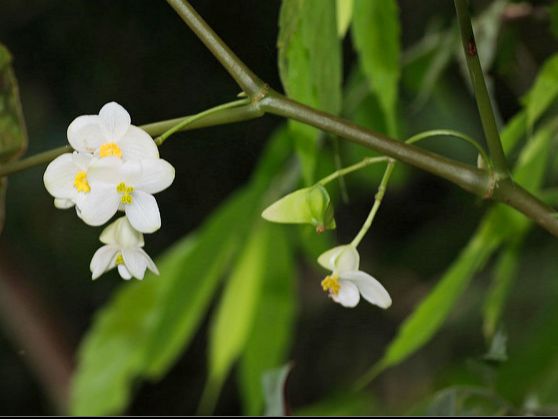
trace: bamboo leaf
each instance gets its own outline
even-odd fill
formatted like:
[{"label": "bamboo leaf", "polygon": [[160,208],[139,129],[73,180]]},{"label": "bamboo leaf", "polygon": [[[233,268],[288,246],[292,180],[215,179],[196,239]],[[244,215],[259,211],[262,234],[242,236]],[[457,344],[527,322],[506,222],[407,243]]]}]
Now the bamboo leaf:
[{"label": "bamboo leaf", "polygon": [[547,60],[539,72],[532,88],[526,95],[524,99],[527,115],[527,124],[531,130],[536,122],[553,102],[558,98],[558,53]]},{"label": "bamboo leaf", "polygon": [[252,416],[261,414],[264,403],[264,394],[262,390],[262,378],[265,371],[278,367],[284,363],[293,332],[296,303],[295,274],[293,259],[290,246],[284,231],[281,227],[273,226],[271,232],[273,239],[269,244],[269,253],[274,256],[267,259],[266,272],[263,279],[263,286],[252,329],[240,361],[239,375],[240,389],[246,415]]},{"label": "bamboo leaf", "polygon": [[205,414],[212,411],[222,385],[232,366],[239,358],[245,347],[252,329],[262,293],[263,280],[267,273],[267,263],[272,256],[270,246],[272,240],[271,225],[261,221],[255,227],[232,272],[219,303],[210,328],[208,361],[209,367],[209,376],[200,407],[200,412]]},{"label": "bamboo leaf", "polygon": [[400,27],[397,4],[395,0],[355,0],[353,16],[352,31],[355,46],[359,56],[361,66],[368,79],[371,90],[377,96],[384,114],[388,128],[388,133],[395,137],[397,133],[397,116],[398,86],[400,75]]},{"label": "bamboo leaf", "polygon": [[354,0],[336,0],[337,21],[337,25],[338,35],[340,39],[344,38],[349,27],[352,19]]},{"label": "bamboo leaf", "polygon": [[[341,110],[341,86],[342,78],[341,45],[337,35],[336,0],[283,0],[280,13],[278,43],[280,77],[288,96],[308,105],[336,114]],[[319,131],[314,128],[295,122],[288,122],[295,142],[295,147],[303,169],[304,178],[307,184],[311,184],[316,166],[317,146]]]},{"label": "bamboo leaf", "polygon": [[[8,50],[0,43],[0,163],[4,163],[16,159],[26,150],[28,141],[19,94],[18,86],[12,66],[12,58]],[[6,177],[0,180],[0,232],[2,231],[5,220],[5,207],[7,186],[8,182]]]}]

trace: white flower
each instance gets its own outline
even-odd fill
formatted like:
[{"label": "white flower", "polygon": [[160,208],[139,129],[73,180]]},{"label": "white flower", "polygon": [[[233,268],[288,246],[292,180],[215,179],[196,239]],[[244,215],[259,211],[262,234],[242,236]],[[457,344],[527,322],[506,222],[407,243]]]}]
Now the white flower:
[{"label": "white flower", "polygon": [[321,283],[323,290],[328,292],[331,298],[336,302],[341,304],[346,307],[354,307],[358,304],[361,295],[367,301],[384,309],[389,307],[392,301],[388,293],[382,285],[374,278],[365,272],[358,270],[359,266],[359,254],[356,248],[350,244],[335,247],[323,253],[318,259],[319,264],[325,268],[331,270],[332,274],[326,277]]},{"label": "white flower", "polygon": [[126,160],[133,159],[155,159],[159,157],[158,149],[154,141],[145,131],[131,124],[130,114],[120,105],[115,102],[109,102],[102,107],[98,115],[86,115],[77,117],[68,127],[67,134],[70,145],[77,151],[92,153],[101,158],[112,156]]},{"label": "white flower", "polygon": [[85,153],[74,152],[64,154],[58,157],[49,164],[44,174],[43,180],[47,191],[55,198],[54,203],[57,208],[65,209],[74,206],[75,204],[79,205],[88,199],[91,188],[88,179],[88,171],[92,161],[92,155]]},{"label": "white flower", "polygon": [[175,171],[172,165],[162,159],[132,160],[123,162],[118,157],[109,157],[96,160],[89,166],[88,178],[91,189],[88,199],[79,205],[80,216],[87,224],[95,226],[101,225],[108,221],[119,209],[125,212],[133,228],[143,233],[151,233],[159,229],[161,225],[159,209],[156,201],[152,194],[159,192],[170,186],[174,179]]},{"label": "white flower", "polygon": [[121,217],[104,229],[100,237],[100,241],[106,244],[98,249],[94,255],[91,262],[90,267],[92,274],[92,279],[96,279],[104,273],[117,266],[119,274],[122,278],[128,280],[133,277],[142,280],[147,269],[158,275],[158,269],[152,260],[142,248],[144,245],[143,234],[133,229],[126,217]]}]

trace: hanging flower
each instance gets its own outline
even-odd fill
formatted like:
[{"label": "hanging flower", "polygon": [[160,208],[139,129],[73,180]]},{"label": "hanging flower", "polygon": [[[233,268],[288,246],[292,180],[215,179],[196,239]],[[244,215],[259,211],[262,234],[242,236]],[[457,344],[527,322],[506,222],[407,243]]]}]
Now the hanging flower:
[{"label": "hanging flower", "polygon": [[318,259],[319,264],[325,268],[332,271],[331,275],[327,276],[321,283],[323,290],[329,293],[329,296],[336,302],[346,307],[355,307],[359,302],[361,296],[370,303],[385,309],[389,307],[392,302],[388,293],[382,285],[374,278],[370,275],[364,272],[359,270],[359,254],[356,248],[350,244],[335,247],[323,253]]},{"label": "hanging flower", "polygon": [[89,168],[88,177],[91,188],[89,199],[79,206],[80,216],[86,223],[95,226],[101,225],[108,221],[118,210],[124,211],[131,225],[141,233],[152,233],[160,228],[161,220],[158,206],[153,194],[162,191],[171,185],[174,179],[175,171],[172,165],[162,159],[132,160],[124,162],[116,157],[109,157],[95,160]]},{"label": "hanging flower", "polygon": [[87,200],[91,191],[91,187],[88,180],[88,173],[92,160],[92,156],[86,153],[75,152],[64,154],[58,157],[49,164],[44,174],[43,180],[47,191],[55,198],[54,203],[57,208],[66,209],[75,205],[79,205]]},{"label": "hanging flower", "polygon": [[152,138],[143,130],[131,124],[130,114],[120,105],[115,102],[109,102],[102,107],[98,115],[86,115],[77,117],[68,127],[67,134],[70,145],[77,151],[91,153],[100,158],[115,157],[125,160],[159,158],[158,148]]},{"label": "hanging flower", "polygon": [[91,262],[90,267],[92,274],[92,279],[96,279],[104,273],[116,267],[120,275],[123,279],[128,280],[134,277],[141,280],[144,276],[147,269],[158,275],[159,273],[155,264],[149,256],[142,248],[144,245],[143,234],[135,230],[130,224],[126,217],[121,217],[104,229],[100,237],[100,241],[106,245],[98,249],[94,255]]}]

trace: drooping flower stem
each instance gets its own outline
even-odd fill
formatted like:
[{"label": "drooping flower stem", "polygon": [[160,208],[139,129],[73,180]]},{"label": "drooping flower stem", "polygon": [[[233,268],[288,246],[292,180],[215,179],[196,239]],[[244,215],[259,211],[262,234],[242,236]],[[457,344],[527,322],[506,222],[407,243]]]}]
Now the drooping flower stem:
[{"label": "drooping flower stem", "polygon": [[359,162],[350,166],[337,170],[326,177],[318,181],[317,184],[324,186],[334,180],[356,171],[360,170],[371,165],[389,160],[390,159],[386,157],[381,156],[379,157],[369,157],[365,158]]},{"label": "drooping flower stem", "polygon": [[355,237],[351,243],[352,246],[357,247],[360,243],[366,234],[369,230],[380,207],[387,187],[387,185],[395,167],[395,160],[391,159],[388,162],[388,163],[381,181],[376,194],[373,206],[368,216],[360,230]]},{"label": "drooping flower stem", "polygon": [[190,117],[186,117],[181,120],[175,125],[160,135],[155,139],[155,143],[160,147],[168,137],[177,132],[186,128],[186,127],[203,118],[217,113],[224,110],[237,108],[241,106],[248,105],[250,101],[246,98],[226,103],[206,110]]}]

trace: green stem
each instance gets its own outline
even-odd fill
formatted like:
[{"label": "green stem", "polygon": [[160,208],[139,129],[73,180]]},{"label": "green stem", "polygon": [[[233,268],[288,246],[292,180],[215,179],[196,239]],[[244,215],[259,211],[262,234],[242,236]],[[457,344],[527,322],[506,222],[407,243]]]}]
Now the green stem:
[{"label": "green stem", "polygon": [[360,230],[356,236],[351,243],[352,246],[357,247],[360,243],[366,234],[369,230],[380,207],[387,187],[387,185],[395,167],[395,161],[392,159],[390,159],[387,166],[376,194],[373,206],[368,216]]},{"label": "green stem", "polygon": [[436,130],[431,130],[419,133],[411,137],[405,141],[408,144],[412,144],[420,141],[427,138],[438,136],[451,136],[462,140],[473,146],[481,156],[484,162],[489,169],[492,167],[492,163],[485,151],[475,140],[465,134],[458,131],[451,130],[445,129],[440,129]]},{"label": "green stem", "polygon": [[166,131],[155,139],[155,143],[159,146],[161,146],[167,138],[178,131],[182,130],[196,121],[201,119],[207,116],[212,115],[224,110],[235,108],[245,105],[249,103],[249,99],[240,99],[211,108],[195,115],[184,118],[171,128]]},{"label": "green stem", "polygon": [[[198,115],[188,116],[139,126],[151,136],[157,136],[169,130],[184,121],[190,121],[179,129],[182,130],[190,130],[213,126],[222,125],[256,118],[262,115],[263,113],[256,104],[248,104],[221,110],[217,112],[214,107],[212,113],[201,118],[194,118]],[[71,146],[63,146],[36,154],[26,158],[0,165],[0,177],[2,177],[48,163],[60,155],[72,151]]]},{"label": "green stem", "polygon": [[42,152],[23,159],[13,161],[0,166],[0,178],[10,174],[26,170],[36,166],[44,164],[49,162],[60,155],[72,151],[72,147],[68,146],[64,146]]},{"label": "green stem", "polygon": [[317,184],[324,186],[332,181],[336,179],[344,176],[350,173],[357,171],[370,165],[378,163],[387,161],[389,159],[386,157],[368,157],[357,163],[347,167],[339,169],[327,176],[317,182]]},{"label": "green stem", "polygon": [[491,101],[486,84],[484,75],[479,58],[475,39],[468,7],[468,0],[454,0],[461,35],[462,43],[476,101],[488,147],[489,153],[493,160],[495,169],[500,178],[505,178],[509,177],[507,162],[500,138]]}]

